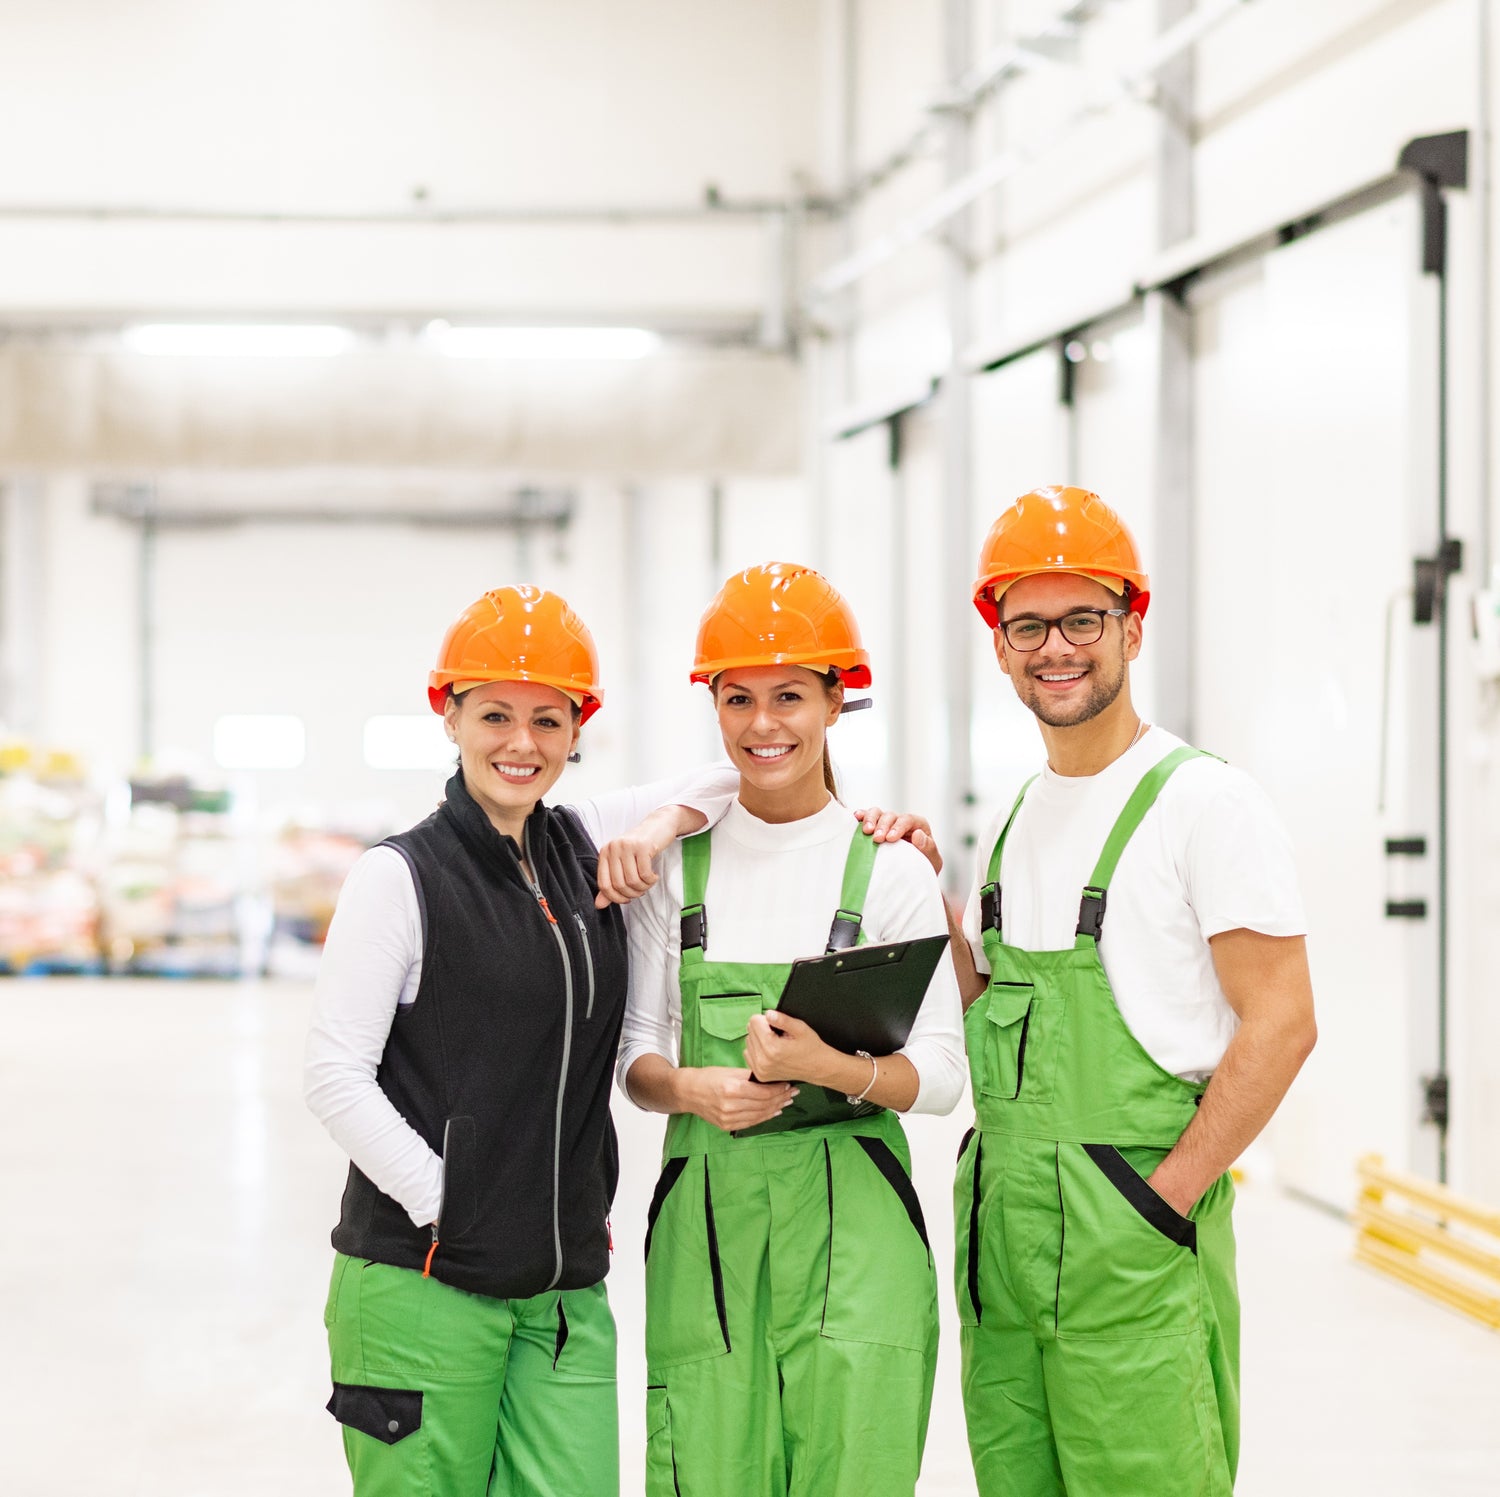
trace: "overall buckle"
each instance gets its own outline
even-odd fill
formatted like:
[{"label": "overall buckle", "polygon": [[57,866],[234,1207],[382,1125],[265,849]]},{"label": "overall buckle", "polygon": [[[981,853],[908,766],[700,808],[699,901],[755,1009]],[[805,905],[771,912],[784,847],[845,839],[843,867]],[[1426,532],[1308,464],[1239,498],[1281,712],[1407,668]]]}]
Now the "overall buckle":
[{"label": "overall buckle", "polygon": [[1107,892],[1104,888],[1087,887],[1082,897],[1076,934],[1091,936],[1096,942],[1100,938],[1107,901]]},{"label": "overall buckle", "polygon": [[862,919],[862,914],[840,908],[836,913],[830,928],[827,945],[827,952],[831,953],[852,948],[857,945]]},{"label": "overall buckle", "polygon": [[706,947],[707,924],[705,907],[700,904],[684,909],[681,918],[681,949],[686,950]]},{"label": "overall buckle", "polygon": [[981,930],[990,929],[999,934],[1001,930],[1001,890],[998,883],[985,884],[981,890],[980,909],[980,920]]}]

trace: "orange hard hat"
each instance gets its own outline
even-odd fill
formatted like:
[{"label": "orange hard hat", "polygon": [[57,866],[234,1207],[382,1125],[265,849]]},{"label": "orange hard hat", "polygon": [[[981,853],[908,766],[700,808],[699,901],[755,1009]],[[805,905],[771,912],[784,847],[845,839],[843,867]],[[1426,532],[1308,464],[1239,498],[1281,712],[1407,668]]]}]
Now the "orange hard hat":
[{"label": "orange hard hat", "polygon": [[1008,585],[1026,576],[1053,571],[1091,576],[1118,591],[1127,591],[1131,610],[1144,617],[1149,601],[1149,578],[1142,568],[1134,537],[1116,512],[1096,494],[1077,487],[1054,486],[1035,489],[1019,497],[992,525],[981,549],[979,573],[972,592],[975,606],[992,629],[999,624],[998,599]]},{"label": "orange hard hat", "polygon": [[583,722],[602,704],[597,651],[588,627],[561,596],[529,584],[492,589],[463,611],[444,635],[435,670],[430,673],[428,693],[433,710],[440,714],[453,684],[521,680],[552,686],[578,701]]},{"label": "orange hard hat", "polygon": [[868,687],[873,679],[854,613],[840,593],[818,572],[796,564],[773,562],[747,569],[729,578],[701,617],[691,681],[708,682],[727,668],[787,664],[836,669],[846,685],[856,688]]}]

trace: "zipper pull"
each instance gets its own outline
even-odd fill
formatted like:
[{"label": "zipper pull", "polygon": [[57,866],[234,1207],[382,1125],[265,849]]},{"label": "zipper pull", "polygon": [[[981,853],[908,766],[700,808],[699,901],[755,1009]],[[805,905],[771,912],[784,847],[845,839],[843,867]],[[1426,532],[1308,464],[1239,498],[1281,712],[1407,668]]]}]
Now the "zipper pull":
[{"label": "zipper pull", "polygon": [[439,1244],[438,1228],[435,1222],[431,1227],[432,1242],[426,1257],[422,1274],[423,1279],[431,1277],[431,1265]]},{"label": "zipper pull", "polygon": [[536,897],[543,912],[550,923],[555,926],[559,923],[551,910],[545,895],[538,890],[536,894]]}]

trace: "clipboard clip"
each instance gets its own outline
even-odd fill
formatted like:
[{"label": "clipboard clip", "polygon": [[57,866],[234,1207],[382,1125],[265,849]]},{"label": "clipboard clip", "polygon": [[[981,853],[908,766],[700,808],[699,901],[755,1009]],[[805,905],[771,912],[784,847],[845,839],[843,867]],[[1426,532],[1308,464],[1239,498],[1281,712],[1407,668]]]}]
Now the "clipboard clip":
[{"label": "clipboard clip", "polygon": [[865,698],[846,699],[839,709],[841,714],[869,709],[874,705],[872,697],[864,697]]}]

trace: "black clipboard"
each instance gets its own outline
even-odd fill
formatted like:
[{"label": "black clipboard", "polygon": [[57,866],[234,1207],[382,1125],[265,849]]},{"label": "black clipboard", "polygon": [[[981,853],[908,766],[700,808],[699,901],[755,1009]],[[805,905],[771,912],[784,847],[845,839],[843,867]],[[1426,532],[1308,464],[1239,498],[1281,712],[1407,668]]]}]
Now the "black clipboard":
[{"label": "black clipboard", "polygon": [[[898,942],[858,947],[794,962],[776,1010],[807,1022],[826,1043],[851,1055],[862,1049],[876,1056],[889,1055],[905,1045],[938,964],[950,944],[947,934]],[[798,1097],[778,1117],[751,1128],[736,1131],[736,1137],[752,1136],[866,1116],[882,1109],[870,1102],[850,1104],[844,1094],[803,1082]]]},{"label": "black clipboard", "polygon": [[892,1054],[906,1042],[941,956],[950,946],[947,934],[890,943],[857,947],[795,962],[776,1009],[809,1024],[826,1043],[849,1054],[865,1050],[876,1056]]}]

